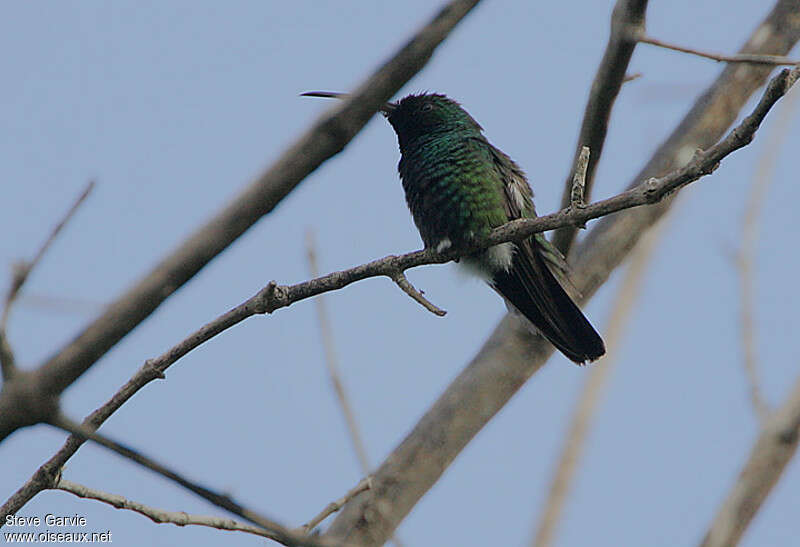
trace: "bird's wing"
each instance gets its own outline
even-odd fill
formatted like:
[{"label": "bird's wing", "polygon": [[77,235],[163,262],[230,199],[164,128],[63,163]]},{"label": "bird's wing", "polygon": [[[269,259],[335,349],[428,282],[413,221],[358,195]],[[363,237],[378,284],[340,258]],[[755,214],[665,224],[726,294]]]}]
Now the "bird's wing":
[{"label": "bird's wing", "polygon": [[536,216],[533,200],[533,193],[523,170],[507,155],[492,145],[487,143],[491,152],[493,162],[502,179],[505,196],[505,208],[509,220]]},{"label": "bird's wing", "polygon": [[[515,220],[521,218],[531,218],[536,216],[535,207],[533,203],[533,193],[524,172],[510,157],[494,146],[490,145],[495,166],[501,174],[504,183],[505,201],[505,207],[509,220]],[[552,245],[542,233],[533,234],[532,246],[545,261],[552,272],[562,284],[567,286],[569,291],[573,297],[579,297],[580,293],[570,280],[570,269],[565,258],[556,247]]]},{"label": "bird's wing", "polygon": [[[563,284],[572,285],[568,280],[566,261],[556,248],[552,246],[541,233],[518,243],[511,269],[495,273],[492,285],[542,332],[555,346],[572,360],[579,363],[596,359],[605,352],[601,338],[563,288]],[[536,216],[532,200],[532,191],[522,170],[506,154],[491,146],[493,158],[504,184],[506,214],[510,220]]]}]

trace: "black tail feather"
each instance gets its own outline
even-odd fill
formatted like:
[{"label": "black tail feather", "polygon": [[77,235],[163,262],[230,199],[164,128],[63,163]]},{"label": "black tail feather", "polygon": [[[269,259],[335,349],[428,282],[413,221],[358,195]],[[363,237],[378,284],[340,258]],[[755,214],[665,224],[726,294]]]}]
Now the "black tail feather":
[{"label": "black tail feather", "polygon": [[511,267],[508,271],[500,270],[492,277],[491,285],[526,317],[552,344],[571,360],[579,364],[594,360],[605,354],[605,347],[602,339],[578,307],[564,290],[546,264],[534,242],[526,241],[517,247]]}]

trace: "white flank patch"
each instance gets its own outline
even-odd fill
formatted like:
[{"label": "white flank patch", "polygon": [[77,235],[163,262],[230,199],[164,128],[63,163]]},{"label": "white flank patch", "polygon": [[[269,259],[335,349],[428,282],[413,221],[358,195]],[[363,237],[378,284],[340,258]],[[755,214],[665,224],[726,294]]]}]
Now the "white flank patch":
[{"label": "white flank patch", "polygon": [[464,270],[471,274],[479,277],[485,281],[489,281],[498,270],[508,270],[512,265],[515,248],[513,243],[507,242],[496,245],[486,250],[477,257],[464,258],[461,262]]},{"label": "white flank patch", "polygon": [[508,271],[512,265],[514,250],[513,243],[507,242],[489,248],[484,254],[484,260],[495,270],[503,270]]},{"label": "white flank patch", "polygon": [[450,239],[449,238],[445,238],[441,240],[440,240],[435,247],[436,252],[440,253],[452,247],[452,243]]}]

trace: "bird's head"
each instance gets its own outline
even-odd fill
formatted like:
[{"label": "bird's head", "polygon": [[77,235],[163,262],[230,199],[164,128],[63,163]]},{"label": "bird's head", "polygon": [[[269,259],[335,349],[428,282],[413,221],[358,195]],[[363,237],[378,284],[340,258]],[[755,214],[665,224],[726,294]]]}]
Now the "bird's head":
[{"label": "bird's head", "polygon": [[412,140],[418,137],[440,132],[481,131],[481,126],[455,101],[441,94],[425,93],[414,95],[409,95],[393,104],[393,108],[383,112],[401,140]]},{"label": "bird's head", "polygon": [[[382,105],[381,111],[395,130],[402,147],[403,143],[430,134],[453,131],[473,131],[479,133],[483,130],[480,125],[455,101],[442,94],[430,93],[411,94],[396,102],[389,102]],[[334,98],[345,98],[348,94],[324,91],[304,92],[303,96]]]}]

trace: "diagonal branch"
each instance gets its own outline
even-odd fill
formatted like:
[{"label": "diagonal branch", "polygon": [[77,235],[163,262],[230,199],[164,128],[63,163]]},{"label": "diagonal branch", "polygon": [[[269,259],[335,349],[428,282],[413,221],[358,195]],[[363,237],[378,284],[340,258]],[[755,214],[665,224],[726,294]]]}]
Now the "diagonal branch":
[{"label": "diagonal branch", "polygon": [[786,56],[772,55],[742,54],[729,55],[707,52],[670,43],[643,35],[638,38],[638,42],[653,45],[662,48],[689,54],[712,60],[719,62],[734,63],[752,63],[778,66],[789,65],[795,66],[800,65],[800,61],[794,60]]},{"label": "diagonal branch", "polygon": [[53,242],[94,188],[94,182],[90,181],[85,188],[55,227],[35,255],[30,261],[20,261],[13,269],[12,280],[6,296],[4,305],[0,319],[0,371],[4,380],[9,380],[16,371],[13,353],[7,338],[6,332],[9,315],[12,307],[21,289],[27,280],[31,272],[38,264]]},{"label": "diagonal branch", "polygon": [[[456,378],[403,441],[374,473],[375,488],[357,497],[340,511],[326,535],[361,545],[380,545],[438,479],[463,448],[500,409],[528,378],[542,366],[553,350],[543,338],[531,336],[510,317],[506,316],[465,370]],[[726,67],[714,83],[700,98],[635,179],[635,183],[678,167],[698,148],[707,148],[720,138],[749,98],[766,80],[770,71],[762,65],[740,65]],[[629,253],[639,239],[669,208],[673,201],[669,199],[655,206],[635,209],[601,219],[575,250],[572,273],[573,284],[583,293],[583,301],[591,297]],[[759,24],[741,51],[747,53],[786,54],[800,38],[800,0],[778,0],[769,15]]]},{"label": "diagonal branch", "polygon": [[[201,526],[230,531],[238,531],[252,534],[267,538],[283,544],[296,546],[303,545],[313,546],[318,545],[322,547],[323,543],[311,538],[304,537],[301,533],[285,530],[277,532],[257,526],[240,523],[232,520],[213,516],[191,515],[184,512],[168,511],[159,509],[136,502],[119,495],[109,493],[95,489],[61,478],[53,489],[64,491],[84,499],[92,499],[109,505],[117,509],[129,510],[140,514],[159,524],[167,523],[179,526]],[[108,536],[108,542],[112,541],[112,536]]]},{"label": "diagonal branch", "polygon": [[413,286],[402,271],[398,271],[390,276],[400,289],[421,305],[427,310],[437,316],[442,317],[448,312],[436,306],[424,297],[424,293]]},{"label": "diagonal branch", "polygon": [[[612,14],[609,40],[603,57],[592,84],[589,98],[586,105],[571,169],[566,181],[561,203],[562,208],[568,208],[572,201],[571,197],[572,183],[579,165],[581,151],[584,146],[592,150],[586,170],[584,195],[587,202],[590,198],[595,172],[602,153],[611,114],[615,101],[622,85],[626,79],[626,71],[637,43],[636,37],[644,32],[647,0],[617,0]],[[567,256],[576,236],[577,228],[573,226],[565,226],[553,233],[553,243],[563,255]]]},{"label": "diagonal branch", "polygon": [[371,488],[371,477],[365,477],[354,487],[346,493],[341,498],[330,503],[317,515],[308,522],[299,528],[304,533],[309,533],[329,516],[338,511],[350,500],[357,495]]},{"label": "diagonal branch", "polygon": [[742,223],[741,243],[736,261],[738,268],[740,292],[740,323],[742,350],[745,373],[748,383],[751,402],[756,416],[760,423],[764,422],[769,414],[769,406],[761,393],[756,352],[756,326],[754,321],[755,309],[753,263],[754,265],[758,235],[758,218],[769,188],[773,180],[773,172],[782,144],[791,125],[793,111],[800,100],[800,96],[795,89],[778,108],[778,116],[766,138],[751,186]]},{"label": "diagonal branch", "polygon": [[[315,300],[315,304],[322,341],[328,374],[332,384],[345,420],[356,457],[363,475],[368,475],[370,466],[366,449],[353,409],[341,378],[337,361],[331,326],[327,313],[326,300],[321,296]],[[307,231],[307,255],[311,276],[319,277],[319,270],[312,231]]]},{"label": "diagonal branch", "polygon": [[52,425],[64,430],[81,439],[90,440],[147,469],[179,485],[212,504],[217,506],[245,519],[267,530],[271,529],[276,524],[268,518],[246,507],[229,496],[215,491],[199,483],[190,480],[180,473],[158,462],[137,450],[109,438],[84,425],[76,423],[60,413],[52,421]]},{"label": "diagonal branch", "polygon": [[702,543],[702,547],[724,547],[736,545],[796,452],[800,435],[800,380],[799,378],[785,402],[771,414],[764,424],[737,481],[718,511]]}]

